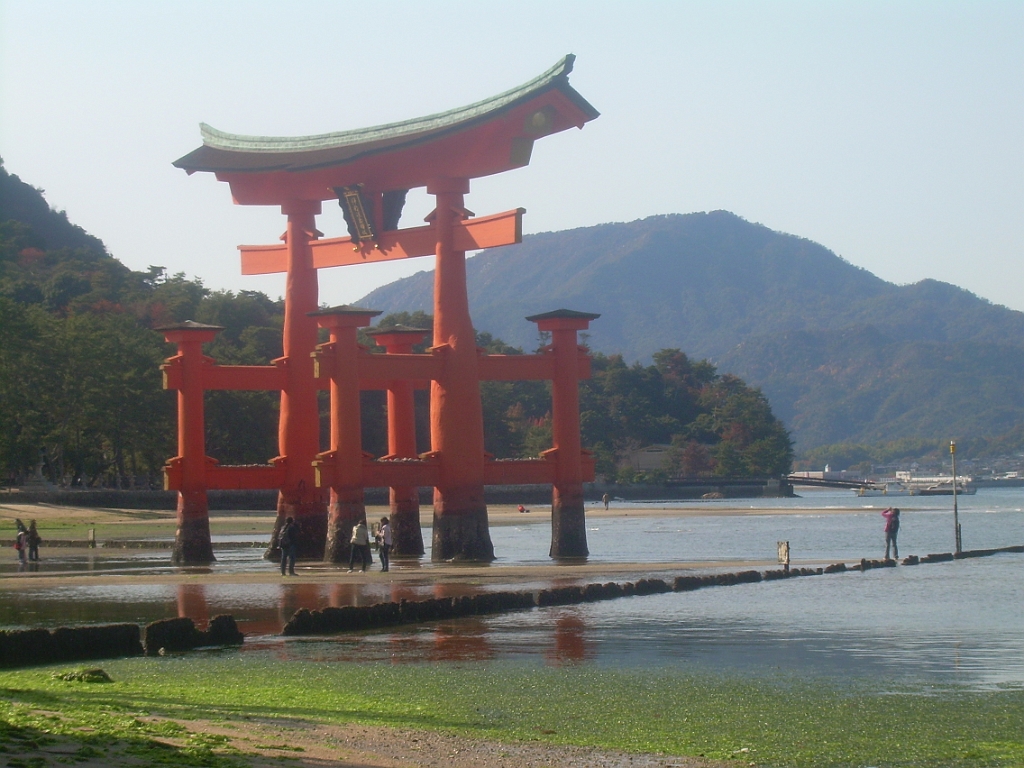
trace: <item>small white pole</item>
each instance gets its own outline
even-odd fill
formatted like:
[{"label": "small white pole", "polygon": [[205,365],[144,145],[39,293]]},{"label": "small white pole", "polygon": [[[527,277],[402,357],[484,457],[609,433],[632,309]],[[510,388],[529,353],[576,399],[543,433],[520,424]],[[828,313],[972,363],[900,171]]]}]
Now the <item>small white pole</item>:
[{"label": "small white pole", "polygon": [[954,526],[955,540],[955,550],[956,554],[962,553],[961,540],[961,529],[958,520],[957,485],[956,458],[956,446],[955,441],[950,440],[950,449],[952,465],[952,475]]},{"label": "small white pole", "polygon": [[778,549],[778,557],[779,563],[783,565],[785,571],[788,572],[790,567],[790,548],[789,541],[777,541]]}]

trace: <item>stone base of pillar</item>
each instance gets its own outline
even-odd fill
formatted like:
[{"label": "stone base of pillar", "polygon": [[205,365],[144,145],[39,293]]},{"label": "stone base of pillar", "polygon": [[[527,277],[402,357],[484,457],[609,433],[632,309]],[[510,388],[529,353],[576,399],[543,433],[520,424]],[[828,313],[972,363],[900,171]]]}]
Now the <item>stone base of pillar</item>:
[{"label": "stone base of pillar", "polygon": [[421,557],[425,552],[420,521],[420,507],[417,489],[392,488],[390,492],[391,512],[389,520],[393,538],[392,557]]},{"label": "stone base of pillar", "polygon": [[351,549],[351,537],[354,526],[366,517],[363,488],[349,488],[333,492],[328,514],[327,535],[323,560],[327,563],[348,563]]},{"label": "stone base of pillar", "polygon": [[431,561],[462,561],[489,562],[495,559],[489,532],[487,510],[483,495],[483,486],[466,488],[450,489],[435,488]]},{"label": "stone base of pillar", "polygon": [[571,558],[586,558],[589,554],[587,542],[583,492],[582,485],[578,484],[554,485],[553,492],[552,515],[552,536],[549,557],[562,559]]},{"label": "stone base of pillar", "polygon": [[177,527],[172,557],[173,563],[189,565],[214,562],[210,531],[207,494],[205,490],[179,492],[177,510]]},{"label": "stone base of pillar", "polygon": [[297,550],[297,560],[322,560],[324,555],[327,529],[327,502],[323,491],[318,488],[307,489],[282,489],[279,493],[276,518],[270,546],[264,554],[265,559],[276,561],[280,559],[280,550],[277,543],[279,532],[287,517],[293,517],[298,527],[299,536]]}]

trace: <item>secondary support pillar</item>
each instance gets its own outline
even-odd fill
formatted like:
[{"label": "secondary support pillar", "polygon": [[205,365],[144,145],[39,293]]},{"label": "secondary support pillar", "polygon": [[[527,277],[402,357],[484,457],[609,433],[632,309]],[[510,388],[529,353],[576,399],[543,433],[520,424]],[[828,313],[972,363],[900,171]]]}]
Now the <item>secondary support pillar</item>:
[{"label": "secondary support pillar", "polygon": [[443,374],[431,386],[431,445],[440,462],[440,479],[434,493],[432,561],[490,561],[495,558],[489,534],[487,511],[483,493],[484,447],[482,408],[479,383],[478,355],[467,297],[465,253],[454,248],[453,223],[469,216],[462,203],[468,188],[468,179],[438,179],[428,185],[428,193],[435,195],[436,207],[432,215],[437,234],[434,298],[434,353],[444,356]]},{"label": "secondary support pillar", "polygon": [[202,353],[202,344],[211,341],[224,328],[188,321],[156,329],[163,332],[166,341],[177,345],[179,355],[168,364],[181,366],[178,393],[178,455],[169,462],[169,470],[178,474],[177,524],[172,559],[177,564],[202,564],[214,561],[210,532],[206,474],[206,467],[203,368],[207,362]]},{"label": "secondary support pillar", "polygon": [[537,323],[539,331],[552,333],[551,353],[555,356],[555,370],[552,386],[552,417],[553,451],[556,462],[556,478],[553,486],[551,558],[586,558],[589,553],[586,536],[583,490],[582,449],[580,430],[579,402],[580,356],[582,351],[577,342],[577,331],[587,329],[591,320],[596,319],[599,315],[568,310],[555,311],[526,318]]},{"label": "secondary support pillar", "polygon": [[309,242],[320,236],[315,227],[315,217],[321,210],[321,202],[299,200],[282,205],[282,210],[287,216],[286,242],[288,261],[283,339],[283,357],[275,362],[286,367],[286,385],[281,394],[279,428],[279,456],[273,461],[285,467],[285,480],[279,492],[276,521],[268,557],[278,557],[277,535],[286,518],[292,516],[299,529],[297,556],[301,559],[322,559],[325,549],[327,522],[327,503],[325,491],[316,487],[313,462],[320,451],[318,392],[312,356],[317,343],[317,321],[310,314],[318,310],[318,282]]},{"label": "secondary support pillar", "polygon": [[[390,522],[393,538],[392,557],[421,557],[425,552],[420,521],[419,489],[412,486],[391,486],[390,491]],[[412,382],[404,380],[387,381],[387,399],[389,456],[397,458],[416,458],[418,454],[416,440],[414,396],[414,387]],[[385,348],[387,354],[411,354],[415,345],[422,343],[430,330],[400,325],[368,332],[379,345]]]},{"label": "secondary support pillar", "polygon": [[330,375],[330,423],[331,445],[330,450],[317,456],[317,465],[329,465],[330,493],[324,561],[331,563],[348,562],[350,553],[350,536],[355,523],[366,520],[362,465],[363,459],[361,425],[359,374],[359,357],[362,351],[357,338],[357,329],[368,325],[381,312],[348,306],[340,306],[312,313],[321,326],[329,329],[330,341],[317,347],[317,360],[320,365],[327,365]]}]

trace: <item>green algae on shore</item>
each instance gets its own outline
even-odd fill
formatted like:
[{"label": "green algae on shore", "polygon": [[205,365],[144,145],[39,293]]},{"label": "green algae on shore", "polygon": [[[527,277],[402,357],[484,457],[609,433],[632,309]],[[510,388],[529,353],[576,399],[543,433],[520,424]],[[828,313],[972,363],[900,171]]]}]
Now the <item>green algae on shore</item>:
[{"label": "green algae on shore", "polygon": [[[245,765],[245,755],[227,749],[208,734],[180,732],[180,726],[161,719],[239,721],[251,718],[441,730],[476,738],[594,746],[635,752],[741,760],[758,766],[1019,766],[1024,764],[1024,691],[1015,688],[978,691],[933,686],[895,691],[881,681],[694,674],[676,667],[613,669],[584,665],[545,667],[522,663],[372,664],[279,660],[261,652],[225,652],[154,659],[130,659],[103,663],[114,682],[100,686],[54,679],[66,666],[0,673],[0,728],[4,737],[0,747],[25,758],[25,749],[11,750],[20,733],[71,738],[83,748],[108,750],[112,760],[121,753],[152,749],[159,755],[181,750],[180,765]],[[178,746],[169,747],[161,739],[177,728]]]}]

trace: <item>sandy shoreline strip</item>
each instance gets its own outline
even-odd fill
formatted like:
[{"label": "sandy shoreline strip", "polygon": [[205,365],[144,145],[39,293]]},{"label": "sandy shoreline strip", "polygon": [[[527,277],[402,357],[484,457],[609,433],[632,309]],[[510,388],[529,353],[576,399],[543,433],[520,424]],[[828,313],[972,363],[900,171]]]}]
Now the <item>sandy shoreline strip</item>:
[{"label": "sandy shoreline strip", "polygon": [[[835,507],[776,507],[758,506],[762,499],[731,499],[713,502],[680,501],[678,506],[644,506],[640,505],[625,507],[613,505],[606,511],[600,503],[589,503],[584,510],[588,519],[640,517],[716,517],[770,515],[832,515],[865,513],[863,506]],[[0,531],[12,528],[15,517],[23,520],[36,519],[39,524],[50,520],[126,522],[160,524],[175,520],[174,510],[137,510],[113,508],[93,508],[38,504],[25,504],[8,502],[0,496]],[[533,505],[528,513],[520,513],[515,505],[497,504],[487,506],[490,525],[515,525],[550,522],[549,506]],[[274,521],[276,512],[268,510],[213,510],[210,514],[211,521],[230,521],[237,524],[247,521]],[[374,522],[391,513],[385,505],[366,505],[367,521]],[[426,505],[421,508],[421,525],[432,525],[432,509]]]},{"label": "sandy shoreline strip", "polygon": [[[318,584],[341,583],[387,584],[460,583],[470,585],[518,585],[531,582],[560,580],[593,582],[616,580],[623,581],[654,575],[664,576],[697,570],[745,570],[777,567],[775,560],[636,563],[590,561],[578,562],[522,565],[437,563],[417,560],[395,560],[388,574],[375,570],[350,574],[343,569],[316,563],[299,563],[297,576],[286,579],[289,584]],[[0,499],[0,531],[14,531],[14,519],[36,520],[45,539],[40,553],[44,563],[82,550],[46,548],[47,527],[59,524],[75,526],[80,533],[85,525],[101,526],[101,540],[116,539],[121,525],[132,535],[173,536],[175,516],[174,510],[134,510],[3,503]],[[276,565],[268,561],[266,571],[219,572],[216,564],[211,567],[183,568],[177,573],[147,574],[143,573],[27,572],[0,576],[0,590],[15,590],[103,583],[144,583],[154,585],[213,584],[282,584]],[[638,518],[740,517],[754,515],[808,515],[864,513],[863,508],[781,508],[756,506],[760,499],[742,499],[669,506],[640,506],[603,508],[599,503],[586,506],[587,520]],[[218,534],[252,535],[254,542],[267,541],[275,519],[275,511],[211,511],[211,528]],[[515,505],[491,505],[488,510],[490,525],[550,525],[550,508],[534,506],[529,513],[520,513]],[[89,552],[93,560],[121,559],[136,551],[101,546]],[[375,522],[390,512],[388,506],[367,506],[367,519]],[[793,561],[794,567],[828,565],[824,560]],[[432,509],[424,507],[420,521],[425,527],[432,523]],[[150,556],[166,551],[169,562],[170,550],[145,549]]]},{"label": "sandy shoreline strip", "polygon": [[[575,564],[501,565],[494,564],[472,565],[407,561],[413,564],[403,566],[402,561],[392,561],[392,568],[384,574],[376,566],[368,572],[348,573],[344,567],[298,564],[296,576],[282,578],[276,563],[268,561],[266,571],[216,572],[216,567],[184,568],[178,573],[147,574],[138,572],[104,573],[69,572],[64,575],[41,572],[26,572],[0,577],[0,590],[36,589],[62,586],[131,584],[162,585],[204,584],[209,585],[250,585],[355,584],[373,586],[396,584],[418,585],[442,583],[480,586],[517,585],[538,582],[587,582],[626,581],[655,576],[662,578],[694,571],[743,570],[777,568],[779,564],[774,560],[748,561],[721,561],[638,563],[588,562]],[[807,560],[792,563],[793,567],[815,567],[825,565],[831,561]],[[41,550],[41,556],[45,565],[47,551]],[[169,565],[170,550],[166,550]]]}]

